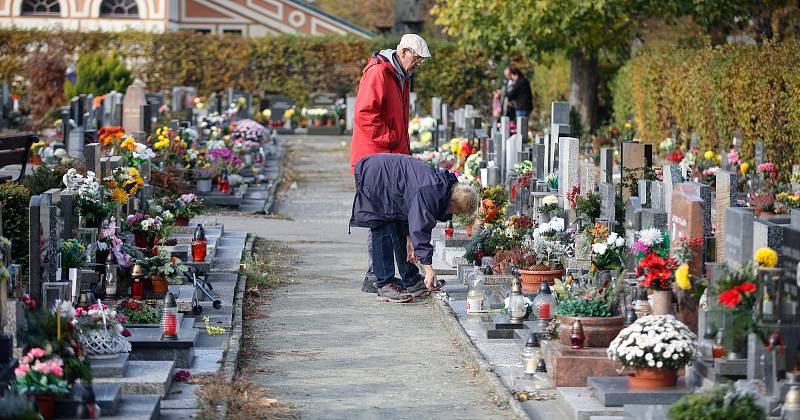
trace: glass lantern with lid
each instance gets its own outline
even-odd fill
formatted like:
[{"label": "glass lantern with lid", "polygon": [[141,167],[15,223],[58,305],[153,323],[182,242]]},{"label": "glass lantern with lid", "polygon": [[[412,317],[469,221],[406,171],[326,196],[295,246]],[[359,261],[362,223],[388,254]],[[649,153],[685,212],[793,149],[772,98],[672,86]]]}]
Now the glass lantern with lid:
[{"label": "glass lantern with lid", "polygon": [[541,320],[548,321],[552,319],[555,314],[557,307],[557,303],[547,282],[542,282],[540,287],[539,292],[533,301],[534,312],[537,318]]}]

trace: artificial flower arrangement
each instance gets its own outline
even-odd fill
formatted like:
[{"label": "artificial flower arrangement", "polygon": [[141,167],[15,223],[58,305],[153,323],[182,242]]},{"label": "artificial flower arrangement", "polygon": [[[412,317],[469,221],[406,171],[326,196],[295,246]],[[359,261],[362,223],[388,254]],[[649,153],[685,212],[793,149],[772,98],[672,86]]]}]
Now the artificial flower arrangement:
[{"label": "artificial flower arrangement", "polygon": [[231,133],[232,138],[236,139],[249,140],[257,142],[263,141],[266,134],[266,129],[262,124],[250,119],[243,119],[236,122],[233,127],[234,127]]},{"label": "artificial flower arrangement", "polygon": [[105,146],[113,150],[116,148],[124,136],[125,134],[124,130],[119,126],[110,126],[106,127],[101,127],[98,131],[98,142],[103,146]]},{"label": "artificial flower arrangement", "polygon": [[129,230],[135,234],[134,241],[136,247],[148,249],[152,248],[153,242],[162,230],[162,218],[159,216],[150,216],[149,214],[137,213],[130,215],[126,218],[126,225]]},{"label": "artificial flower arrangement", "polygon": [[218,167],[220,171],[225,170],[230,174],[234,173],[242,166],[242,161],[240,157],[230,149],[226,147],[219,147],[210,149],[207,155],[209,162]]},{"label": "artificial flower arrangement", "polygon": [[754,208],[757,215],[761,215],[761,213],[770,213],[776,211],[776,190],[779,188],[777,167],[772,162],[765,162],[756,165],[756,175],[761,177],[762,183],[760,187],[757,191],[753,191],[749,196],[749,206]]},{"label": "artificial flower arrangement", "polygon": [[109,204],[104,202],[101,195],[100,186],[94,172],[88,170],[86,176],[79,174],[75,168],[71,168],[62,176],[62,181],[67,189],[77,192],[77,204],[75,207],[76,214],[87,219],[89,225],[97,227],[104,219],[110,215],[111,211]]},{"label": "artificial flower arrangement", "polygon": [[709,305],[712,311],[722,314],[722,325],[717,325],[718,328],[724,328],[723,338],[725,342],[725,347],[732,350],[744,348],[746,339],[750,332],[760,333],[757,328],[754,312],[758,302],[758,290],[762,287],[752,264],[747,264],[737,271],[733,271],[724,266],[722,274],[709,288]]},{"label": "artificial flower arrangement", "polygon": [[710,150],[706,150],[702,155],[698,151],[695,153],[703,159],[696,159],[693,169],[693,176],[696,181],[709,185],[713,190],[716,180],[716,172],[720,169],[719,164],[722,156]]},{"label": "artificial flower arrangement", "polygon": [[175,216],[181,218],[190,219],[198,214],[203,204],[202,200],[194,194],[190,193],[188,194],[184,194],[178,197],[175,201]]},{"label": "artificial flower arrangement", "polygon": [[625,250],[625,240],[615,232],[609,232],[608,228],[601,224],[596,224],[587,230],[592,238],[592,251],[591,255],[592,261],[592,273],[610,270],[614,271],[622,269],[624,266],[622,256]]},{"label": "artificial flower arrangement", "polygon": [[127,268],[132,266],[134,260],[131,256],[131,251],[117,235],[117,225],[116,218],[112,217],[104,225],[100,232],[98,244],[98,250],[113,252],[116,261],[119,266],[123,268]]},{"label": "artificial flower arrangement", "polygon": [[75,309],[75,317],[76,323],[81,333],[80,340],[87,354],[91,357],[130,351],[132,347],[126,338],[131,335],[129,330],[123,326],[127,321],[124,315],[120,314],[115,310],[102,303],[96,303],[85,308],[79,307]]},{"label": "artificial flower arrangement", "polygon": [[139,188],[145,184],[137,168],[131,167],[120,167],[113,170],[111,175],[103,179],[103,183],[106,188],[106,193],[112,201],[122,204],[126,203],[131,196],[135,195]]},{"label": "artificial flower arrangement", "polygon": [[522,251],[524,256],[518,264],[522,270],[533,271],[540,271],[559,270],[564,268],[571,253],[572,248],[570,234],[565,231],[564,219],[560,218],[554,218],[548,222],[541,224],[535,228],[530,236],[522,243]]},{"label": "artificial flower arrangement", "polygon": [[58,355],[39,347],[33,347],[19,361],[19,366],[14,370],[15,378],[15,387],[22,394],[48,394],[62,395],[70,393],[70,387],[67,380],[64,377],[64,362]]},{"label": "artificial flower arrangement", "polygon": [[161,318],[158,311],[140,302],[130,298],[126,298],[117,302],[116,307],[117,312],[125,317],[128,324],[158,324]]},{"label": "artificial flower arrangement", "polygon": [[433,133],[436,121],[431,117],[423,117],[415,116],[410,120],[408,131],[411,141],[411,149],[420,151],[428,148],[432,146]]},{"label": "artificial flower arrangement", "polygon": [[178,133],[166,127],[156,129],[155,135],[149,137],[149,141],[159,157],[162,164],[171,165],[175,164],[181,161],[188,148],[188,144],[186,140],[181,137]]},{"label": "artificial flower arrangement", "polygon": [[575,280],[571,283],[563,282],[559,279],[555,279],[555,284],[553,288],[558,300],[557,315],[573,317],[610,317],[619,315],[620,301],[625,289],[624,277],[620,276],[614,282],[610,277],[601,280],[590,278],[586,280]]},{"label": "artificial flower arrangement", "polygon": [[541,198],[541,204],[537,210],[540,213],[552,214],[560,211],[561,209],[559,205],[559,198],[555,195],[549,195]]},{"label": "artificial flower arrangement", "polygon": [[165,251],[160,251],[159,253],[148,258],[139,261],[146,269],[150,276],[155,276],[164,278],[171,284],[182,284],[185,275],[188,271],[188,266],[179,259],[173,256],[172,257]]},{"label": "artificial flower arrangement", "polygon": [[650,315],[638,319],[632,324],[622,330],[610,344],[607,351],[608,358],[619,361],[622,367],[640,369],[660,369],[676,371],[691,363],[697,351],[696,335],[684,324],[671,315]]},{"label": "artificial flower arrangement", "polygon": [[548,174],[545,178],[545,182],[549,188],[553,191],[557,191],[558,190],[558,186],[559,176],[557,172],[555,172]]},{"label": "artificial flower arrangement", "polygon": [[480,190],[481,205],[479,211],[479,218],[485,223],[496,223],[502,220],[504,215],[505,207],[508,201],[508,195],[504,185],[497,185],[493,187],[485,187]]},{"label": "artificial flower arrangement", "polygon": [[[512,201],[516,199],[517,193],[524,188],[530,189],[531,182],[533,178],[533,171],[529,169],[525,171],[517,173],[517,177],[512,186],[511,191],[511,197]],[[518,166],[523,164],[518,164],[514,166],[516,172]],[[521,170],[525,170],[524,166],[519,168]]]}]

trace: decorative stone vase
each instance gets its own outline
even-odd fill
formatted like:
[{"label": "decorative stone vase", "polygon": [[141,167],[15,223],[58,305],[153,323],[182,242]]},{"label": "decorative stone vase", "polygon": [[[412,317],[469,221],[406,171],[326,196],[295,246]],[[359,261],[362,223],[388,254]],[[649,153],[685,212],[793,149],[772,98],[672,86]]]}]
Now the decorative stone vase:
[{"label": "decorative stone vase", "polygon": [[652,295],[653,299],[652,311],[652,315],[667,315],[672,314],[673,310],[672,305],[672,291],[655,291]]},{"label": "decorative stone vase", "polygon": [[112,335],[105,331],[95,330],[91,330],[86,333],[80,335],[80,340],[84,350],[89,358],[96,359],[108,359],[116,357],[121,352],[129,352],[131,348],[130,344],[125,337],[118,335]]},{"label": "decorative stone vase", "polygon": [[630,388],[647,389],[655,389],[666,388],[675,386],[678,378],[677,370],[671,369],[647,368],[636,368],[634,374],[628,376],[628,384]]},{"label": "decorative stone vase", "polygon": [[580,317],[562,316],[557,316],[560,321],[559,330],[559,340],[562,345],[570,346],[570,337],[574,323],[579,320],[582,324],[585,337],[584,343],[584,347],[607,347],[624,327],[624,316],[602,317]]},{"label": "decorative stone vase", "polygon": [[168,283],[166,278],[160,276],[152,275],[151,278],[151,282],[152,288],[154,293],[166,293],[168,290]]},{"label": "decorative stone vase", "polygon": [[188,226],[189,222],[189,218],[188,217],[176,216],[175,221],[175,225],[178,226]]},{"label": "decorative stone vase", "polygon": [[55,394],[51,393],[38,393],[34,395],[34,396],[38,409],[39,414],[46,420],[50,420],[54,418],[55,414]]},{"label": "decorative stone vase", "polygon": [[198,179],[196,182],[196,187],[198,192],[205,193],[210,192],[212,188],[212,180],[210,179]]},{"label": "decorative stone vase", "polygon": [[519,272],[521,275],[522,288],[524,293],[538,293],[541,283],[546,282],[553,286],[555,278],[561,278],[564,273],[564,269],[552,270],[548,269],[536,270],[524,270],[520,269]]}]

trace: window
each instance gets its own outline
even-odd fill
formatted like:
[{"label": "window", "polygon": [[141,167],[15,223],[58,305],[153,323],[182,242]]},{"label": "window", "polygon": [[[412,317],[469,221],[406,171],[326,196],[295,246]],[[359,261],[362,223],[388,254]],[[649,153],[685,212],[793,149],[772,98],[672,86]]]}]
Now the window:
[{"label": "window", "polygon": [[242,30],[240,29],[223,29],[223,31],[222,31],[224,35],[242,35]]},{"label": "window", "polygon": [[22,4],[21,15],[60,15],[60,6],[58,0],[24,0]]},{"label": "window", "polygon": [[125,17],[138,17],[138,7],[135,0],[104,0],[101,5],[100,10],[100,16]]}]

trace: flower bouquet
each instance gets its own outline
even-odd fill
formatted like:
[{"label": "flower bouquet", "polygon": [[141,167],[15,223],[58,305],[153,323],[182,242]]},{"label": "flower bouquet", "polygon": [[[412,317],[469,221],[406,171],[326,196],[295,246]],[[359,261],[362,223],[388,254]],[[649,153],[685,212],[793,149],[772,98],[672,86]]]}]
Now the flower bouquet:
[{"label": "flower bouquet", "polygon": [[594,224],[596,225],[588,230],[592,238],[592,273],[596,273],[604,271],[615,271],[624,268],[624,263],[622,258],[625,248],[625,240],[615,232],[609,232],[608,228],[601,224]]},{"label": "flower bouquet", "polygon": [[144,164],[151,162],[156,156],[154,151],[145,144],[137,142],[133,137],[128,137],[121,143],[120,147],[124,153],[123,157],[127,166],[134,167],[140,167]]},{"label": "flower bouquet", "polygon": [[126,225],[130,231],[134,233],[134,245],[140,248],[151,249],[154,241],[162,226],[162,218],[158,216],[152,217],[148,215],[140,213],[127,216]]},{"label": "flower bouquet", "polygon": [[761,287],[758,277],[752,264],[748,264],[737,271],[732,271],[725,267],[721,276],[709,289],[709,304],[710,310],[721,315],[715,318],[722,323],[715,326],[721,331],[724,347],[728,352],[737,353],[743,356],[746,351],[747,335],[752,332],[758,333],[756,325],[756,319],[754,308],[764,304],[758,300],[758,292]]},{"label": "flower bouquet", "polygon": [[100,185],[93,171],[88,171],[86,176],[79,174],[75,168],[70,168],[62,178],[62,181],[67,189],[77,192],[78,199],[75,209],[76,214],[86,221],[86,226],[97,228],[103,220],[110,215],[111,210],[108,204],[103,202],[100,190]]},{"label": "flower bouquet", "polygon": [[648,388],[653,389],[674,386],[677,380],[677,370],[691,363],[697,350],[696,337],[688,327],[671,315],[651,315],[638,319],[631,325],[623,329],[615,339],[610,343],[607,352],[609,358],[619,361],[623,367],[635,369],[635,374],[629,377],[629,386],[637,388]]},{"label": "flower bouquet", "polygon": [[103,179],[104,186],[106,187],[106,193],[111,200],[117,203],[122,204],[126,203],[130,197],[134,195],[145,183],[139,173],[138,169],[131,167],[121,167],[113,170],[112,175]]},{"label": "flower bouquet", "polygon": [[79,307],[75,309],[75,319],[81,333],[80,340],[85,352],[91,358],[112,358],[121,352],[129,352],[131,348],[130,344],[125,337],[131,336],[129,331],[123,325],[127,322],[125,316],[101,303],[97,303],[85,308]]}]

